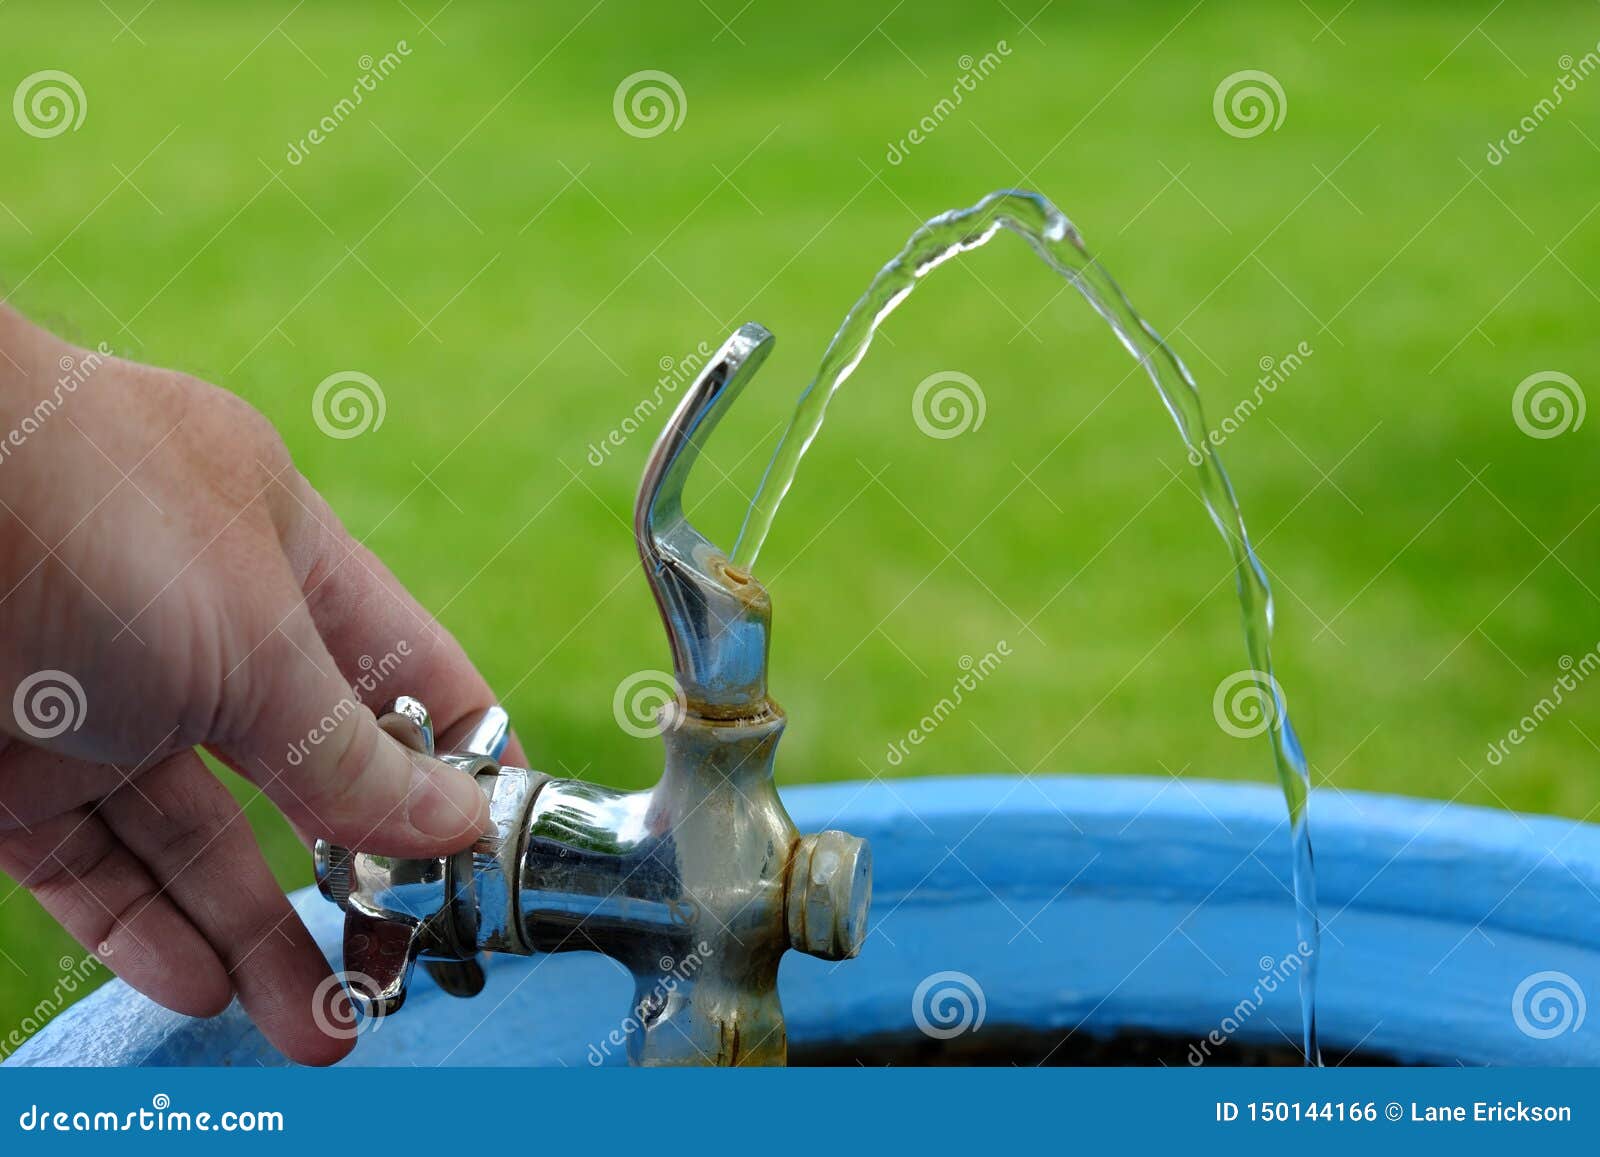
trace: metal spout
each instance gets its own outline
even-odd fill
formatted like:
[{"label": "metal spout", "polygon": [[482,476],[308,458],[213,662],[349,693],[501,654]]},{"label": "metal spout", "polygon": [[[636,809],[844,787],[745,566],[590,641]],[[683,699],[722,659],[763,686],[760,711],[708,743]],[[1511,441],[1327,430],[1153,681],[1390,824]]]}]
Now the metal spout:
[{"label": "metal spout", "polygon": [[753,577],[729,568],[725,554],[688,522],[681,505],[684,486],[706,440],[768,354],[775,338],[759,324],[746,323],[713,356],[671,417],[647,464],[635,508],[634,532],[646,576],[666,626],[681,696],[689,711],[715,719],[760,716],[767,708],[766,674],[772,605],[766,591]]}]

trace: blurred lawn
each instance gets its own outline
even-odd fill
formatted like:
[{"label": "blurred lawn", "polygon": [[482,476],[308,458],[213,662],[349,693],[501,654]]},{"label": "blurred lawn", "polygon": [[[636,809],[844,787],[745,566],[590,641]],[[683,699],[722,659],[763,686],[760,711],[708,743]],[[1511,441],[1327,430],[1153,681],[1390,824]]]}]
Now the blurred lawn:
[{"label": "blurred lawn", "polygon": [[[778,332],[779,348],[715,444],[700,525],[726,546],[786,413],[844,311],[919,219],[1010,184],[1054,197],[1201,381],[1213,424],[1254,388],[1259,363],[1307,343],[1315,351],[1223,451],[1278,592],[1280,670],[1319,783],[1587,817],[1598,798],[1596,691],[1586,688],[1496,768],[1483,755],[1599,637],[1595,426],[1536,441],[1512,423],[1511,392],[1532,372],[1559,369],[1595,387],[1600,93],[1581,88],[1497,168],[1484,155],[1600,37],[1593,4],[1543,5],[1538,18],[1431,3],[1346,6],[1262,4],[1049,4],[1029,27],[1005,4],[740,3],[450,6],[423,28],[438,2],[235,6],[161,0],[122,29],[105,4],[12,0],[0,10],[0,96],[40,68],[70,70],[89,98],[81,130],[38,141],[0,117],[0,281],[17,307],[81,341],[205,376],[241,393],[278,423],[305,474],[462,640],[503,696],[538,767],[639,786],[656,775],[660,746],[619,731],[610,707],[619,679],[668,659],[627,528],[631,499],[662,412],[596,468],[587,453],[652,390],[661,365],[753,318]],[[792,717],[779,762],[783,780],[1040,770],[1269,779],[1266,742],[1233,740],[1212,721],[1213,688],[1245,663],[1223,546],[1198,506],[1170,420],[1099,322],[1015,243],[1005,239],[928,282],[839,400],[761,561],[777,610],[772,686]],[[11,886],[0,908],[0,1030],[50,992],[70,942]],[[910,419],[909,395],[927,374],[954,368],[979,380],[989,401],[984,426],[948,442],[924,438]],[[319,433],[309,403],[316,384],[341,369],[372,374],[388,399],[382,428],[342,442]],[[1214,123],[1211,96],[1224,75],[1267,69],[1288,94],[1280,130],[1237,140]],[[638,140],[613,120],[613,90],[641,68],[670,71],[688,96],[679,130]],[[896,768],[885,753],[956,681],[961,655],[981,656],[1003,638],[1014,653],[953,720]],[[284,154],[357,82],[362,54],[380,56],[404,38],[412,55],[298,166]],[[885,155],[1001,39],[1011,53],[901,164]],[[248,809],[287,888],[309,882],[309,859],[259,800]]]}]

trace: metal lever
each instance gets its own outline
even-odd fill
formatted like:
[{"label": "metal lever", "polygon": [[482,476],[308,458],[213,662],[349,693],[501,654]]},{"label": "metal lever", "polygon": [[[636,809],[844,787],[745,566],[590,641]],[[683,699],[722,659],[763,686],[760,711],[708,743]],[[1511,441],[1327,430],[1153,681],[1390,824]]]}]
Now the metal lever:
[{"label": "metal lever", "polygon": [[[476,717],[465,720],[454,729],[444,746],[451,755],[462,757],[482,757],[498,762],[509,740],[510,727],[509,716],[500,706],[492,706]],[[457,997],[468,998],[479,995],[486,981],[484,958],[480,952],[467,960],[424,960],[424,966],[430,976],[445,992]],[[424,752],[432,756],[433,750]]]},{"label": "metal lever", "polygon": [[[472,893],[472,851],[441,859],[406,859],[360,854],[319,839],[314,850],[317,883],[324,895],[346,909],[344,964],[350,997],[363,1016],[385,1016],[402,1007],[415,961],[425,955],[424,965],[442,989],[456,996],[473,996],[481,991],[486,977],[475,950],[477,912]],[[496,706],[457,728],[456,750],[440,758],[468,774],[491,773],[509,737],[509,717]],[[421,701],[403,695],[385,707],[377,722],[395,740],[420,753],[435,757],[435,738],[431,719]]]}]

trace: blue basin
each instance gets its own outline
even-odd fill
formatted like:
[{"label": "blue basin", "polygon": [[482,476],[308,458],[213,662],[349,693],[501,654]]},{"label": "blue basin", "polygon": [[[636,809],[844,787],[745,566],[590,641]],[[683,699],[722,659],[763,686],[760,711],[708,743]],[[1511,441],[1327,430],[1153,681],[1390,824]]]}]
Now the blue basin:
[{"label": "blue basin", "polygon": [[[840,965],[789,953],[780,978],[792,1049],[848,1049],[853,1041],[893,1039],[940,1042],[1002,1040],[1014,1029],[1079,1041],[1139,1033],[1189,1041],[1192,1064],[1229,1045],[1292,1047],[1300,1033],[1295,978],[1298,954],[1288,880],[1288,835],[1280,796],[1269,787],[1177,779],[1076,777],[954,778],[787,787],[784,799],[802,831],[838,826],[871,840],[876,861],[872,932],[860,958]],[[1586,996],[1600,991],[1600,828],[1571,821],[1361,793],[1324,791],[1314,797],[1312,818],[1324,925],[1319,1008],[1324,1048],[1409,1063],[1549,1065],[1600,1064],[1600,1027],[1586,1017]],[[483,995],[457,1001],[419,974],[404,1011],[367,1029],[347,1065],[585,1065],[626,1063],[621,1040],[632,997],[631,980],[605,957],[574,953],[529,960],[494,958]],[[10,1065],[284,1065],[236,1007],[207,1022],[178,1017],[113,982],[66,1011],[12,1056]],[[293,897],[309,928],[337,964],[341,914],[309,889]]]}]

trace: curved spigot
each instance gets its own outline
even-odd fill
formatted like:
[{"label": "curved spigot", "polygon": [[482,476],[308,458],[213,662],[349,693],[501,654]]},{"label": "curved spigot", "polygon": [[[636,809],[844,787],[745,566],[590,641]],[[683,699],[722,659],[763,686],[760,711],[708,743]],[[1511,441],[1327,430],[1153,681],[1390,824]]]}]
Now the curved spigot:
[{"label": "curved spigot", "polygon": [[707,438],[769,352],[775,338],[760,325],[748,323],[740,327],[716,353],[671,416],[647,463],[635,509],[635,535],[646,575],[667,629],[683,706],[691,713],[719,719],[755,716],[767,711],[766,669],[770,626],[770,601],[764,588],[748,575],[729,568],[726,555],[688,522],[682,508],[682,490]]}]

